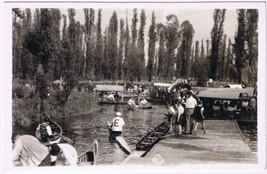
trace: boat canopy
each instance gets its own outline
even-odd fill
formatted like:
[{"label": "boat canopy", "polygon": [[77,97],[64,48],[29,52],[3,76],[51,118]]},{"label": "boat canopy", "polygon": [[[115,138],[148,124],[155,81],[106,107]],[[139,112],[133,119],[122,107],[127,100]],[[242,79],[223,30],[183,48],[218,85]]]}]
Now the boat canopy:
[{"label": "boat canopy", "polygon": [[101,91],[114,92],[123,92],[124,89],[123,86],[117,85],[96,85],[95,90],[97,92]]},{"label": "boat canopy", "polygon": [[154,86],[161,87],[170,87],[172,85],[169,83],[154,83]]},{"label": "boat canopy", "polygon": [[219,99],[231,100],[235,100],[239,99],[243,97],[248,97],[248,98],[253,96],[253,88],[245,88],[241,89],[231,88],[209,88],[203,91],[201,91],[196,95],[200,98],[204,98]]}]

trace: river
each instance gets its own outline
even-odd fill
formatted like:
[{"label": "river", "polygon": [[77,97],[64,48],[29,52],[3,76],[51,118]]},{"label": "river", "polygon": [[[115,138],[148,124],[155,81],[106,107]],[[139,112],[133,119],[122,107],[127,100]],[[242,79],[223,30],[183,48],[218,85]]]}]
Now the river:
[{"label": "river", "polygon": [[[99,153],[97,161],[97,165],[105,165],[118,164],[126,159],[127,155],[122,151],[116,143],[111,143],[109,140],[109,132],[107,128],[107,121],[111,121],[115,116],[115,112],[122,112],[123,114],[122,118],[123,118],[126,124],[124,127],[123,136],[130,147],[133,151],[135,148],[135,144],[149,131],[159,124],[164,120],[164,113],[168,111],[164,105],[153,105],[153,109],[149,109],[145,110],[141,109],[132,110],[128,110],[126,105],[99,105],[92,99],[89,106],[83,106],[86,107],[90,107],[90,113],[80,114],[70,117],[58,120],[57,120],[59,124],[63,126],[64,134],[66,135],[76,142],[75,146],[78,151],[82,149],[87,145],[93,143],[94,140],[97,139],[99,143]],[[257,153],[257,128],[249,125],[242,125],[241,129],[245,136],[250,147],[255,154]]]}]

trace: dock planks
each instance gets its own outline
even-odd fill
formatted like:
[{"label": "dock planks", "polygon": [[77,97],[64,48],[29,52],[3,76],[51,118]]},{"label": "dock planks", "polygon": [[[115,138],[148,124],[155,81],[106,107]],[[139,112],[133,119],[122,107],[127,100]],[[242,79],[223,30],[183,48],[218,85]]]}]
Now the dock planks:
[{"label": "dock planks", "polygon": [[131,165],[157,165],[154,159],[160,154],[161,161],[160,165],[167,165],[176,166],[186,164],[212,164],[210,163],[219,164],[257,164],[257,157],[251,150],[247,144],[243,141],[243,137],[240,133],[238,125],[235,120],[206,120],[206,134],[203,134],[203,130],[201,130],[202,125],[200,124],[198,128],[198,135],[184,135],[180,137],[177,137],[173,135],[169,135],[157,144],[149,151],[145,157],[137,157],[131,156],[127,158],[124,164]]}]

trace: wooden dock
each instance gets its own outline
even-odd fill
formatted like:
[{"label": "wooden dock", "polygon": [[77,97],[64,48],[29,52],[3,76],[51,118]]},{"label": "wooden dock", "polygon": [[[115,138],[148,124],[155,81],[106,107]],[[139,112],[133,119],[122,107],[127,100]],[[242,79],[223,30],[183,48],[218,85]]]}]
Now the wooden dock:
[{"label": "wooden dock", "polygon": [[179,137],[170,134],[168,135],[158,143],[147,153],[145,157],[139,157],[138,152],[134,152],[125,160],[123,164],[128,165],[149,165],[172,166],[178,166],[190,164],[236,164],[257,164],[257,158],[256,154],[252,152],[248,145],[243,141],[243,137],[236,121],[232,120],[206,120],[206,134],[203,134],[202,125],[200,124],[198,128],[198,135],[183,135]]}]

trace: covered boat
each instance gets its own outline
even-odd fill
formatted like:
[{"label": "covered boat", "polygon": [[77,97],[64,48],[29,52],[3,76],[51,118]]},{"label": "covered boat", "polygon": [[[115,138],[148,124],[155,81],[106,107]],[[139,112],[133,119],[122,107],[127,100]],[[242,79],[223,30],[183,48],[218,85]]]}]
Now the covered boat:
[{"label": "covered boat", "polygon": [[[120,85],[96,85],[95,90],[95,99],[96,99],[98,104],[127,104],[127,101],[124,101],[124,87]],[[114,99],[116,100],[108,100],[107,97],[110,93],[114,94]]]}]

